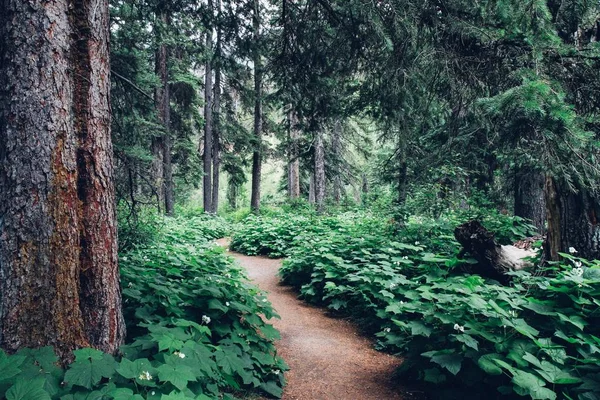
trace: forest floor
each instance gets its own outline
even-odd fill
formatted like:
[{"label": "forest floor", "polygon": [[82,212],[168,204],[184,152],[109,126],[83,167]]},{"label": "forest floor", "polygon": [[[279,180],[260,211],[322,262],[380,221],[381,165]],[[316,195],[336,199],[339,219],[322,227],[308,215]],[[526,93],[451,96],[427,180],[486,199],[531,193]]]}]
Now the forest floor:
[{"label": "forest floor", "polygon": [[[394,370],[403,362],[399,358],[374,350],[371,341],[361,335],[357,327],[347,320],[328,317],[326,310],[309,305],[297,299],[297,295],[291,288],[279,285],[278,270],[281,265],[281,260],[247,256],[236,253],[229,253],[246,269],[251,280],[263,290],[268,292],[268,298],[281,318],[270,321],[281,332],[281,339],[276,344],[279,354],[291,368],[286,374],[287,384],[284,391],[283,400],[390,400],[423,398],[416,393],[412,393],[394,384],[393,380]],[[217,242],[227,248],[228,242],[225,238]]]}]

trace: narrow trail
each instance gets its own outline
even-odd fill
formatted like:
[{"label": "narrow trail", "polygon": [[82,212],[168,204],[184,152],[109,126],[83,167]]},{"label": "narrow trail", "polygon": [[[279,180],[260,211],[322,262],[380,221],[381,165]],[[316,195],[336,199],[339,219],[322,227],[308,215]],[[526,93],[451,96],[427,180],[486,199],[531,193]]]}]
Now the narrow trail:
[{"label": "narrow trail", "polygon": [[[251,257],[236,253],[228,253],[236,258],[247,271],[250,279],[263,290],[268,292],[268,298],[282,319],[271,321],[281,334],[281,340],[276,343],[279,354],[290,366],[290,371],[286,372],[287,383],[282,400],[396,400],[413,398],[409,393],[401,394],[401,388],[394,387],[391,377],[402,360],[374,350],[370,341],[359,334],[357,328],[347,321],[328,317],[325,310],[311,306],[297,299],[297,294],[289,287],[279,286],[277,273],[282,261],[259,257]],[[227,247],[227,239],[217,241],[222,246]]]}]

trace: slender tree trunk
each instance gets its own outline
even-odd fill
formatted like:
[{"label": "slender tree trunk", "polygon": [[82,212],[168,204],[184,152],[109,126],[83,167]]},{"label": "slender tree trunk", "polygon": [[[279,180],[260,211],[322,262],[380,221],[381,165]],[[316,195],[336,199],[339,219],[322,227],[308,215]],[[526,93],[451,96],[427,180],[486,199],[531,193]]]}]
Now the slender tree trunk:
[{"label": "slender tree trunk", "polygon": [[157,189],[163,198],[166,215],[173,215],[174,207],[174,193],[172,171],[172,156],[171,158],[172,145],[169,131],[170,129],[170,98],[168,70],[168,63],[169,51],[164,41],[164,31],[170,22],[168,14],[165,10],[161,10],[158,16],[162,25],[157,29],[159,42],[155,62],[155,70],[157,75],[161,82],[160,86],[156,88],[154,97],[159,119],[165,130],[165,134],[158,138],[155,155],[157,164],[162,163],[162,165],[156,165],[155,170],[156,174],[155,179],[157,183]]},{"label": "slender tree trunk", "polygon": [[405,204],[407,193],[407,184],[408,186],[407,177],[407,148],[406,139],[400,134],[398,141],[398,170],[397,193],[397,204],[401,206]]},{"label": "slender tree trunk", "polygon": [[254,94],[255,98],[254,115],[254,134],[255,146],[253,154],[252,173],[251,208],[253,212],[259,212],[261,194],[260,196],[262,157],[262,69],[261,52],[259,47],[260,43],[260,27],[261,23],[260,16],[260,0],[254,0],[253,26],[254,42],[254,53],[253,57],[254,65]]},{"label": "slender tree trunk", "polygon": [[160,136],[152,138],[151,151],[152,149],[153,158],[151,166],[152,182],[156,196],[156,199],[159,212],[163,210],[163,205],[165,204],[164,189],[164,159],[165,149],[164,136]]},{"label": "slender tree trunk", "polygon": [[332,147],[334,158],[333,191],[333,198],[335,203],[339,205],[341,200],[343,188],[342,185],[342,145],[341,141],[342,129],[342,124],[340,119],[336,119],[333,130]]},{"label": "slender tree trunk", "polygon": [[214,67],[215,71],[214,91],[213,104],[214,109],[213,114],[213,167],[212,198],[211,211],[213,213],[217,213],[219,205],[220,165],[220,152],[221,116],[220,112],[221,94],[221,31],[220,27],[221,5],[221,0],[216,1],[217,12],[219,19],[217,26],[216,62]]},{"label": "slender tree trunk", "polygon": [[309,203],[314,205],[316,202],[315,180],[315,175],[313,171],[310,176],[309,185],[309,197],[308,199]]},{"label": "slender tree trunk", "polygon": [[[205,120],[204,133],[204,141],[203,164],[204,173],[203,182],[203,201],[204,211],[208,213],[212,212],[212,161],[213,139],[213,117],[212,113],[213,107],[212,57],[209,57],[205,65],[205,95],[204,116]],[[209,28],[206,35],[206,48],[211,50],[213,41],[212,28]],[[212,14],[213,4],[212,0],[209,0],[208,5]]]},{"label": "slender tree trunk", "polygon": [[514,215],[531,220],[531,222],[537,229],[538,234],[545,232],[546,212],[546,208],[544,196],[544,186],[545,180],[543,174],[539,172],[524,172],[520,171],[515,175],[514,198]]},{"label": "slender tree trunk", "polygon": [[560,259],[559,252],[568,253],[571,246],[577,251],[576,255],[590,259],[600,259],[600,222],[599,218],[600,212],[600,202],[584,189],[580,188],[577,193],[571,192],[567,186],[558,182],[551,177],[547,177],[545,186],[548,226],[547,238],[545,244],[546,258],[550,260],[556,260]]},{"label": "slender tree trunk", "polygon": [[288,167],[288,191],[290,199],[297,199],[300,195],[300,178],[298,146],[299,135],[299,131],[295,128],[296,122],[294,114],[290,111],[288,115],[290,145],[289,158],[290,159]]},{"label": "slender tree trunk", "polygon": [[320,128],[316,133],[315,148],[315,195],[315,199],[317,211],[320,212],[324,212],[325,192],[325,164],[324,149],[323,132]]},{"label": "slender tree trunk", "polygon": [[117,242],[109,97],[110,74],[108,45],[109,31],[108,0],[65,2],[3,0],[0,22],[0,179],[0,346],[10,352],[26,347],[54,346],[64,360],[69,360],[72,349],[91,346],[113,354],[123,342],[125,327],[122,315],[117,256]]}]

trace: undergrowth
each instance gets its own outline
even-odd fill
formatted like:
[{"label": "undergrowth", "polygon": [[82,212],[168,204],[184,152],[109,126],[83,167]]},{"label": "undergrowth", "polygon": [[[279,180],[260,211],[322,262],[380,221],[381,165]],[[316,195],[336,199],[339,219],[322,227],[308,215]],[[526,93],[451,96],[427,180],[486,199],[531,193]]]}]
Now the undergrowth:
[{"label": "undergrowth", "polygon": [[210,244],[208,240],[223,236],[229,227],[223,219],[204,216],[187,215],[180,218],[164,220],[152,241],[135,245],[120,257],[123,289],[124,312],[128,330],[127,343],[116,358],[93,349],[75,350],[75,361],[64,369],[58,367],[58,361],[51,348],[24,350],[9,356],[0,351],[0,397],[9,400],[92,400],[109,399],[122,400],[235,399],[249,391],[258,391],[274,397],[281,397],[284,382],[283,373],[287,367],[277,355],[272,341],[278,337],[278,332],[262,319],[277,317],[264,294],[250,284],[244,274],[221,249]]},{"label": "undergrowth", "polygon": [[[456,259],[459,248],[452,234],[454,227],[474,216],[463,212],[444,215],[437,219],[413,215],[398,223],[385,217],[364,223],[361,213],[322,217],[295,215],[278,217],[251,217],[242,231],[235,233],[240,243],[249,238],[249,248],[239,247],[244,251],[288,256],[280,272],[283,283],[294,286],[305,301],[328,307],[336,315],[352,317],[364,330],[377,338],[380,349],[399,354],[405,360],[398,374],[406,382],[420,381],[434,399],[522,398],[595,400],[599,398],[600,386],[600,263],[578,259],[572,254],[563,254],[565,261],[549,269],[515,273],[512,286],[503,286],[475,275],[461,275],[461,265],[476,261]],[[523,220],[489,212],[483,222],[504,245],[531,233],[531,229]]]}]

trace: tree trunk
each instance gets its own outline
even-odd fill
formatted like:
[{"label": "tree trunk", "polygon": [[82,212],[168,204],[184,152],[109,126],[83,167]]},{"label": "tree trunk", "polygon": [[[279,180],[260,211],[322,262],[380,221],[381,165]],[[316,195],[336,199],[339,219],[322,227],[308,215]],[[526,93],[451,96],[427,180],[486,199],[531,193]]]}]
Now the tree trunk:
[{"label": "tree trunk", "polygon": [[[204,119],[205,117],[204,134],[203,169],[204,169],[203,184],[203,206],[206,213],[212,212],[212,161],[213,139],[213,120],[212,116],[213,104],[213,100],[212,95],[213,91],[212,70],[212,57],[209,56],[205,65],[205,92]],[[209,27],[206,34],[206,47],[210,52],[212,49],[212,27]],[[212,0],[208,0],[208,6],[212,14],[213,4]]]},{"label": "tree trunk", "polygon": [[315,148],[315,177],[314,181],[315,193],[315,200],[317,211],[320,212],[324,212],[325,190],[325,164],[324,153],[323,132],[320,128],[316,133]]},{"label": "tree trunk", "polygon": [[126,328],[122,316],[117,255],[117,240],[109,102],[110,78],[108,41],[109,35],[108,1],[53,2],[5,0],[0,17],[0,154],[0,346],[10,352],[26,347],[54,346],[64,361],[70,359],[72,349],[89,346],[114,354],[123,341]]},{"label": "tree trunk", "polygon": [[341,119],[336,119],[333,130],[332,147],[333,154],[335,159],[334,161],[333,186],[333,199],[335,203],[339,205],[341,200],[343,187],[342,186],[342,145],[341,141],[342,129]]},{"label": "tree trunk", "polygon": [[170,23],[168,14],[165,10],[161,10],[158,16],[162,25],[156,30],[158,33],[158,48],[156,53],[155,66],[155,71],[161,83],[159,87],[156,88],[154,96],[159,119],[164,128],[165,132],[159,139],[155,151],[155,162],[160,165],[155,165],[155,181],[157,184],[157,189],[164,201],[165,213],[170,216],[173,215],[174,207],[174,201],[172,169],[172,156],[171,158],[172,145],[170,135],[170,95],[168,77],[168,49],[164,41],[164,29]]},{"label": "tree trunk", "polygon": [[559,252],[568,253],[571,247],[578,251],[575,255],[589,259],[600,259],[600,222],[597,218],[600,214],[600,201],[585,190],[580,188],[577,193],[571,192],[566,184],[562,184],[550,177],[546,177],[545,191],[548,223],[548,231],[545,245],[546,259],[555,261],[560,259]]},{"label": "tree trunk", "polygon": [[542,173],[536,172],[526,172],[520,171],[515,175],[514,196],[514,215],[530,220],[532,224],[536,227],[539,234],[545,232],[546,214],[546,209],[544,197],[544,177]]},{"label": "tree trunk", "polygon": [[153,137],[151,147],[153,157],[151,166],[152,182],[156,196],[157,205],[159,212],[163,210],[163,205],[165,204],[164,189],[164,163],[165,145],[163,136]]},{"label": "tree trunk", "polygon": [[297,199],[300,195],[300,178],[298,146],[299,132],[296,128],[296,120],[293,112],[291,110],[288,115],[288,116],[290,147],[289,155],[288,176],[288,191],[290,199]]},{"label": "tree trunk", "polygon": [[252,169],[251,209],[254,213],[259,212],[261,194],[260,196],[262,157],[262,75],[261,52],[259,47],[260,43],[260,0],[254,0],[253,24],[254,46],[253,54],[254,68],[254,94],[255,98],[254,115],[254,147]]},{"label": "tree trunk", "polygon": [[535,251],[521,249],[514,246],[501,246],[495,241],[494,234],[485,229],[479,222],[473,220],[459,226],[455,229],[454,234],[456,239],[463,247],[460,257],[462,257],[462,253],[467,252],[477,260],[478,264],[468,268],[473,268],[467,272],[478,274],[482,276],[496,280],[505,285],[509,283],[512,277],[505,274],[510,271],[521,270],[532,266],[533,265],[524,258],[535,256]]},{"label": "tree trunk", "polygon": [[310,204],[315,204],[316,202],[315,182],[315,176],[314,172],[310,174],[309,187],[309,196],[308,200]]},{"label": "tree trunk", "polygon": [[211,212],[217,214],[219,205],[220,165],[220,151],[221,117],[220,113],[221,93],[221,31],[220,27],[221,5],[221,0],[217,0],[216,4],[219,21],[217,24],[217,39],[215,59],[216,59],[215,68],[215,73],[213,105],[214,109],[213,114],[213,179]]}]

